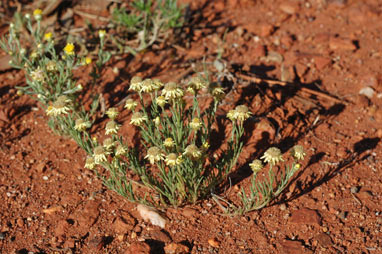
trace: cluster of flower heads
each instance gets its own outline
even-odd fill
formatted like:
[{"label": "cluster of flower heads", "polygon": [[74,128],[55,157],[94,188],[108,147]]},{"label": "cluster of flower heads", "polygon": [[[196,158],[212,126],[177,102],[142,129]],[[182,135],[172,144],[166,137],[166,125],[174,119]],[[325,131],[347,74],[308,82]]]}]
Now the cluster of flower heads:
[{"label": "cluster of flower heads", "polygon": [[[167,166],[171,167],[182,164],[186,157],[194,161],[201,159],[209,148],[208,141],[199,147],[194,144],[189,145],[180,153],[175,153],[173,149],[176,145],[172,137],[164,138],[163,144],[164,150],[156,146],[150,147],[147,152],[144,158],[148,160],[150,164],[156,164],[162,160]],[[164,108],[165,104],[170,104],[181,99],[184,96],[185,90],[175,82],[171,82],[164,84],[159,79],[145,79],[135,76],[131,80],[129,89],[140,94],[145,93],[150,93],[155,92],[154,102],[160,107]],[[96,147],[93,152],[93,156],[89,156],[86,161],[85,167],[92,168],[96,165],[107,161],[107,157],[111,152],[112,148],[116,146],[116,142],[112,142],[112,139],[106,139],[103,144]],[[133,112],[131,117],[130,124],[137,126],[141,126],[145,122],[149,120],[148,115],[143,111],[135,111],[139,103],[131,98],[127,98],[123,107]],[[106,115],[111,119],[106,125],[105,130],[105,135],[116,134],[121,126],[115,120],[120,112],[115,108],[110,108],[106,111]],[[199,90],[207,88],[208,84],[204,79],[197,77],[193,77],[188,85],[186,91],[196,94]],[[222,99],[224,96],[224,90],[215,84],[209,87],[210,94],[216,99]],[[203,122],[197,117],[193,117],[189,123],[189,127],[196,132],[202,128]],[[122,145],[117,145],[115,154],[116,156],[124,154],[126,151]],[[153,119],[156,126],[160,125],[160,116]]]},{"label": "cluster of flower heads", "polygon": [[113,155],[118,158],[118,157],[125,156],[127,152],[127,147],[118,141],[114,141],[113,138],[107,138],[103,141],[102,145],[100,144],[94,148],[93,152],[93,156],[88,156],[85,163],[85,167],[91,169],[93,169],[96,165],[101,164],[108,161],[107,157],[111,154],[115,154]]},{"label": "cluster of flower heads", "polygon": [[249,110],[247,106],[243,105],[239,105],[234,108],[236,109],[231,110],[227,113],[227,117],[232,121],[234,122],[239,121],[237,122],[242,123],[250,117],[252,113]]},{"label": "cluster of flower heads", "polygon": [[[272,167],[273,166],[284,160],[282,156],[281,150],[275,147],[271,147],[265,151],[263,155],[260,159],[263,159],[265,163],[269,163]],[[296,162],[303,160],[306,155],[302,146],[300,145],[296,145],[291,149],[290,153],[291,155],[294,159],[296,163],[296,168],[300,167],[298,163]],[[249,165],[252,170],[255,174],[259,172],[264,166],[262,161],[258,159],[254,159]]]},{"label": "cluster of flower heads", "polygon": [[[166,165],[171,167],[182,164],[184,160],[184,156],[194,161],[201,159],[207,150],[210,145],[206,142],[200,149],[194,144],[188,145],[185,149],[183,153],[179,155],[173,152],[166,154],[163,150],[158,147],[154,146],[148,149],[147,154],[145,158],[149,160],[150,164],[154,165],[161,161],[164,161]],[[164,142],[164,146],[167,148],[172,148],[175,144],[171,138],[167,138]]]},{"label": "cluster of flower heads", "polygon": [[56,117],[62,114],[66,114],[68,113],[70,109],[69,105],[71,101],[66,95],[62,95],[58,97],[56,101],[51,104],[53,105],[48,106],[47,110],[46,108],[46,113],[48,116],[52,116]]}]

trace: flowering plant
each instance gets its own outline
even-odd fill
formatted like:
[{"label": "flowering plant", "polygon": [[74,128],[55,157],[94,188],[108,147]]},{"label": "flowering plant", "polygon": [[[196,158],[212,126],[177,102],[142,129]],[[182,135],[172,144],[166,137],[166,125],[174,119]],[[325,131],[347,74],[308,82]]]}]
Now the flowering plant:
[{"label": "flowering plant", "polygon": [[[85,112],[81,104],[78,99],[79,93],[83,88],[81,84],[77,84],[73,74],[74,70],[92,63],[92,58],[88,56],[81,56],[76,53],[76,47],[74,43],[67,41],[61,51],[58,50],[59,46],[55,42],[55,38],[53,33],[47,31],[45,27],[42,27],[42,10],[36,9],[33,13],[33,19],[29,13],[24,16],[25,25],[32,38],[31,45],[27,48],[21,43],[22,39],[22,35],[12,22],[10,25],[8,35],[0,40],[0,45],[2,49],[12,56],[10,63],[13,67],[24,70],[26,77],[26,85],[18,87],[18,95],[26,94],[39,101],[41,106],[49,117],[48,125],[57,133],[70,136],[84,149],[89,153],[94,145],[91,140],[89,135],[85,130],[91,127],[90,116],[94,113],[97,107],[97,102],[95,99],[90,112]],[[92,69],[90,75],[97,79],[100,75],[101,67],[109,60],[111,55],[103,50],[105,38],[105,31],[99,31],[100,47],[98,53],[98,58]],[[97,81],[93,79],[94,84]]]},{"label": "flowering plant", "polygon": [[[222,183],[235,164],[240,153],[243,145],[240,139],[244,131],[243,122],[251,115],[246,106],[239,106],[228,115],[233,122],[233,127],[226,151],[219,156],[210,151],[210,142],[211,132],[214,127],[215,115],[219,101],[224,97],[224,90],[218,86],[210,85],[203,77],[196,77],[192,78],[186,89],[173,82],[163,84],[158,80],[144,79],[133,77],[129,88],[139,95],[139,103],[131,99],[126,99],[125,108],[133,111],[130,123],[138,128],[141,136],[141,143],[139,147],[128,146],[118,134],[119,127],[113,115],[107,125],[106,134],[110,136],[110,146],[104,144],[94,149],[93,164],[88,164],[92,169],[97,163],[110,171],[110,177],[104,179],[107,186],[133,201],[144,202],[160,206],[177,206],[189,203],[195,203],[201,198],[210,195],[218,185]],[[202,111],[199,106],[198,95],[201,91],[206,91],[208,86],[212,98],[210,105],[206,110]],[[192,102],[185,103],[185,93],[191,93]],[[143,186],[146,194],[140,194],[139,189]],[[127,175],[133,175],[129,179]]]},{"label": "flowering plant", "polygon": [[[302,146],[301,145],[297,145],[292,148],[290,153],[293,159],[293,162],[291,166],[286,166],[284,171],[279,172],[279,176],[274,170],[275,166],[284,160],[280,150],[275,147],[271,147],[265,151],[264,155],[260,158],[265,162],[269,164],[268,178],[264,177],[260,180],[258,179],[259,173],[264,167],[264,165],[262,161],[258,159],[253,160],[249,165],[253,172],[253,176],[251,178],[251,184],[249,193],[248,195],[242,187],[239,197],[241,201],[241,205],[236,205],[216,195],[212,197],[226,213],[233,214],[238,214],[242,215],[251,211],[258,210],[264,207],[281,194],[289,182],[289,181],[301,166],[299,161],[303,160],[306,155]],[[223,206],[222,202],[228,204]]]}]

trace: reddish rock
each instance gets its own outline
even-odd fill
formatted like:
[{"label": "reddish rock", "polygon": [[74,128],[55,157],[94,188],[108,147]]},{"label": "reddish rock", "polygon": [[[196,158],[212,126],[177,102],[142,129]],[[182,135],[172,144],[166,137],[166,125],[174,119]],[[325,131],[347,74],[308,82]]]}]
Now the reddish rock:
[{"label": "reddish rock", "polygon": [[354,44],[352,40],[348,39],[335,37],[331,37],[329,41],[329,46],[331,50],[340,50],[349,51],[353,51],[357,49],[356,45]]},{"label": "reddish rock", "polygon": [[210,239],[209,238],[208,243],[209,245],[215,248],[219,248],[220,244],[220,242],[214,238]]},{"label": "reddish rock", "polygon": [[306,208],[303,208],[293,212],[291,216],[290,221],[291,223],[304,224],[317,225],[321,225],[321,218],[318,212],[315,210],[310,209]]},{"label": "reddish rock", "polygon": [[269,36],[270,35],[274,32],[274,26],[270,24],[262,24],[260,27],[260,36],[265,37]]},{"label": "reddish rock", "polygon": [[171,242],[171,238],[166,233],[161,230],[155,230],[150,232],[150,236],[152,239],[160,241],[165,243],[170,242]]},{"label": "reddish rock", "polygon": [[181,212],[183,216],[190,218],[194,217],[195,215],[196,217],[197,211],[194,209],[190,208],[186,207],[187,208],[183,208]]},{"label": "reddish rock", "polygon": [[321,246],[325,248],[327,248],[333,245],[332,239],[331,238],[328,234],[324,233],[322,233],[318,235],[317,234],[316,239]]},{"label": "reddish rock", "polygon": [[281,245],[283,249],[283,253],[288,254],[302,254],[313,253],[309,250],[306,250],[302,244],[301,242],[297,241],[286,240],[282,242]]},{"label": "reddish rock", "polygon": [[9,119],[7,115],[4,110],[0,110],[0,120],[4,121],[5,122],[9,122]]},{"label": "reddish rock", "polygon": [[149,254],[151,253],[151,249],[149,245],[147,243],[143,242],[133,242],[130,246],[128,250],[124,253],[127,254]]},{"label": "reddish rock", "polygon": [[85,226],[83,225],[89,226],[93,225],[97,219],[99,215],[99,211],[100,203],[95,201],[89,201],[85,206],[80,212],[80,216],[76,218],[81,226]]},{"label": "reddish rock", "polygon": [[19,220],[18,218],[16,222],[18,226],[22,228],[24,225],[24,220],[21,218],[19,218]]},{"label": "reddish rock", "polygon": [[116,218],[113,224],[114,231],[118,234],[126,234],[134,228],[135,224],[135,220],[130,215],[129,217],[123,216],[125,217],[120,217]]},{"label": "reddish rock", "polygon": [[317,69],[317,70],[321,70],[330,65],[332,61],[330,58],[319,56],[317,56],[312,59],[314,59],[314,63]]},{"label": "reddish rock", "polygon": [[169,243],[171,244],[167,244],[164,248],[165,253],[168,254],[185,254],[189,253],[189,248],[186,246],[182,244],[178,243]]},{"label": "reddish rock", "polygon": [[64,235],[69,227],[70,227],[70,225],[66,220],[63,220],[59,221],[55,227],[54,234],[57,237]]},{"label": "reddish rock", "polygon": [[281,11],[285,12],[287,14],[292,15],[298,12],[299,10],[300,9],[298,4],[297,3],[293,3],[285,1],[286,2],[282,2],[279,7]]}]

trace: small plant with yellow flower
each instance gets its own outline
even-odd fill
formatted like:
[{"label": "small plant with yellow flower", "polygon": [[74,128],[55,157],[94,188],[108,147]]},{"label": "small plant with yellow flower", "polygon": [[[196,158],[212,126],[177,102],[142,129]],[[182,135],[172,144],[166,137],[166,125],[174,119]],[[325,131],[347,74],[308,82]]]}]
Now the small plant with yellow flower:
[{"label": "small plant with yellow flower", "polygon": [[[295,145],[291,150],[290,154],[293,160],[292,164],[289,166],[285,166],[285,170],[281,170],[275,173],[275,166],[285,161],[279,148],[271,147],[264,152],[263,156],[258,159],[253,160],[249,165],[253,173],[251,180],[250,190],[248,194],[243,187],[239,194],[240,204],[234,204],[216,195],[212,197],[227,214],[237,214],[241,215],[251,211],[258,210],[266,206],[280,195],[288,184],[290,180],[301,167],[300,161],[302,161],[306,155],[302,146],[300,145]],[[261,171],[265,168],[264,163],[269,164],[268,174],[260,179],[258,177]]]},{"label": "small plant with yellow flower", "polygon": [[[89,153],[92,151],[94,145],[86,131],[92,124],[90,117],[95,111],[97,107],[96,99],[92,105],[92,109],[88,113],[84,111],[81,103],[78,99],[79,94],[83,89],[82,85],[77,83],[73,74],[74,70],[92,63],[92,59],[87,56],[82,56],[78,55],[78,46],[69,40],[63,44],[55,44],[55,34],[42,26],[43,12],[40,8],[33,11],[33,15],[27,14],[24,19],[24,24],[32,39],[28,49],[23,47],[22,40],[22,35],[16,27],[12,23],[9,27],[9,33],[0,40],[0,47],[13,57],[10,63],[14,68],[25,70],[26,80],[26,85],[18,87],[19,93],[28,95],[40,102],[40,106],[44,109],[49,118],[48,124],[57,134],[67,135],[71,137],[84,149]],[[93,67],[92,76],[99,78],[99,74],[103,65],[110,59],[110,53],[103,50],[106,36],[105,31],[99,31],[99,37],[100,45],[98,53],[98,59]]]},{"label": "small plant with yellow flower", "polygon": [[[207,92],[210,85],[208,81],[202,77],[193,77],[186,88],[173,82],[164,84],[158,80],[144,79],[137,77],[133,77],[130,84],[130,90],[138,94],[140,100],[126,99],[125,108],[131,111],[130,124],[134,126],[139,130],[142,143],[128,146],[118,132],[117,113],[116,109],[110,108],[106,113],[111,120],[106,124],[105,134],[110,136],[112,146],[108,148],[104,145],[93,150],[94,163],[102,166],[110,172],[110,176],[104,179],[106,185],[132,201],[141,202],[157,206],[178,206],[195,202],[210,195],[226,178],[233,168],[241,151],[243,145],[240,139],[244,131],[243,122],[252,115],[246,106],[238,106],[232,118],[234,127],[230,137],[228,137],[228,149],[218,156],[210,150],[211,132],[214,127],[215,114],[222,95],[215,96],[217,87],[210,89],[211,102],[208,108],[202,112],[199,103],[198,95],[202,92]],[[192,101],[185,102],[185,93],[191,93]],[[145,194],[136,190],[144,185]],[[133,175],[138,181],[126,176]],[[152,192],[147,196],[147,188]],[[92,166],[92,162],[86,164]]]}]

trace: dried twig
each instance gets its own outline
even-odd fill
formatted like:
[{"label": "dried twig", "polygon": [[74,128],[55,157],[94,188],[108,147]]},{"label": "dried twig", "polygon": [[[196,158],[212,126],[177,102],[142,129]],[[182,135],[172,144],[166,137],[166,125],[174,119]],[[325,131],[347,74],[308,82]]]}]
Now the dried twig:
[{"label": "dried twig", "polygon": [[[260,78],[248,76],[240,73],[237,73],[236,76],[245,80],[250,81],[256,83],[265,82],[270,85],[274,85],[279,84],[277,85],[285,86],[289,84],[293,84],[294,83],[284,81],[274,80]],[[309,93],[335,102],[338,103],[342,103],[346,104],[347,103],[343,101],[332,96],[319,91],[314,90],[304,87],[300,87],[299,89],[303,92]]]}]

